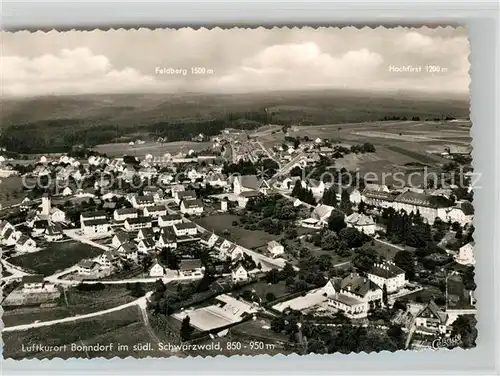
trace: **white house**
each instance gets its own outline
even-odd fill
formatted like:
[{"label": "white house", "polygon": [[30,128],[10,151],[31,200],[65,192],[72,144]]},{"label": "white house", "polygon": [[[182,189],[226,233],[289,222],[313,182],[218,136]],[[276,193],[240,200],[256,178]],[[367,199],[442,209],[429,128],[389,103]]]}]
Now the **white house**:
[{"label": "white house", "polygon": [[163,228],[173,226],[173,225],[178,223],[182,223],[182,216],[179,214],[170,214],[172,215],[168,215],[160,216],[158,220],[158,225]]},{"label": "white house", "polygon": [[81,223],[82,229],[84,234],[90,236],[95,235],[99,235],[108,233],[110,230],[110,226],[107,220],[105,219],[93,219],[95,220],[90,220],[82,221]]},{"label": "white house", "polygon": [[88,276],[92,276],[96,274],[100,271],[100,265],[98,262],[91,260],[82,260],[77,264],[78,270],[77,268],[77,272],[79,275]]},{"label": "white house", "polygon": [[21,235],[21,236],[17,241],[15,245],[15,249],[17,252],[24,253],[29,253],[37,251],[37,247],[36,242],[32,239],[24,235]]},{"label": "white house", "polygon": [[66,221],[65,213],[61,209],[54,207],[52,207],[49,212],[49,220],[55,223],[64,222]]},{"label": "white house", "polygon": [[203,212],[203,205],[201,201],[202,200],[192,199],[183,199],[180,205],[180,209],[181,213],[185,214],[194,215],[201,215]]},{"label": "white house", "polygon": [[9,228],[5,231],[4,231],[2,236],[0,237],[1,241],[0,243],[6,246],[11,246],[15,245],[18,240],[22,235],[22,233],[18,231],[16,231],[12,228],[13,229]]},{"label": "white house", "polygon": [[302,181],[302,188],[306,188],[311,190],[314,196],[322,196],[325,190],[325,185],[323,181],[314,179],[310,179],[306,182]]},{"label": "white house", "polygon": [[207,231],[200,235],[200,241],[201,243],[209,248],[215,247],[214,246],[219,237],[212,232],[209,232]]},{"label": "white house", "polygon": [[301,226],[311,228],[320,228],[326,225],[335,207],[331,206],[322,204],[318,204],[311,213],[311,217],[307,219],[301,221]]},{"label": "white house", "polygon": [[247,270],[240,264],[238,264],[232,269],[231,274],[233,283],[242,282],[243,282],[247,281],[249,277],[248,274]]},{"label": "white house", "polygon": [[231,259],[231,261],[235,261],[240,259],[243,257],[244,253],[241,247],[236,244],[230,244],[232,245],[228,248],[220,251],[219,258],[222,260]]},{"label": "white house", "polygon": [[446,334],[447,330],[446,324],[448,320],[448,316],[446,312],[441,311],[434,301],[432,299],[428,304],[421,309],[421,311],[416,314],[415,319],[415,332],[419,334],[435,336],[441,334]]},{"label": "white house", "polygon": [[459,201],[457,205],[449,209],[447,213],[447,217],[449,221],[454,222],[458,222],[463,226],[472,222],[474,218],[474,207],[470,202],[466,201]]},{"label": "white house", "polygon": [[189,191],[176,191],[175,194],[174,199],[177,204],[180,205],[181,201],[186,200],[195,200],[197,197],[195,191],[191,190],[187,190]]},{"label": "white house", "polygon": [[154,239],[155,238],[144,238],[146,239],[142,239],[137,242],[137,246],[138,250],[142,253],[147,253],[155,249],[156,243]]},{"label": "white house", "polygon": [[8,221],[4,220],[3,219],[0,223],[0,238],[3,238],[7,230],[15,231],[15,229]]},{"label": "white house", "polygon": [[270,252],[273,256],[274,257],[284,254],[284,246],[277,242],[278,241],[273,240],[268,243],[267,248],[268,252]]},{"label": "white house", "polygon": [[138,250],[136,245],[132,243],[125,243],[127,244],[122,244],[118,249],[118,253],[124,258],[130,261],[137,263],[138,259]]},{"label": "white house", "polygon": [[112,240],[112,246],[116,249],[117,249],[122,245],[127,243],[130,242],[130,237],[128,233],[121,231],[117,231],[113,237]]},{"label": "white house", "polygon": [[62,196],[67,197],[72,195],[73,193],[73,192],[70,187],[65,187],[63,191],[62,192]]},{"label": "white house", "polygon": [[150,277],[158,277],[160,278],[164,276],[165,274],[165,268],[160,264],[159,264],[157,260],[150,269],[149,274]]},{"label": "white house", "polygon": [[143,228],[151,228],[152,226],[151,218],[149,217],[139,217],[135,218],[129,218],[125,220],[124,225],[125,229],[128,231],[136,231]]},{"label": "white house", "polygon": [[367,278],[354,273],[349,276],[341,280],[336,279],[332,279],[325,284],[324,290],[328,300],[328,305],[342,312],[348,317],[352,319],[359,319],[366,318],[370,309],[381,305],[383,293],[380,287]]},{"label": "white house", "polygon": [[233,181],[233,194],[239,195],[245,192],[253,192],[267,194],[270,187],[267,182],[263,179],[258,178],[256,175],[243,175],[241,176],[236,176]]},{"label": "white house", "polygon": [[135,239],[137,241],[144,240],[142,239],[154,238],[154,233],[153,229],[148,227],[149,228],[141,228],[138,232]]},{"label": "white house", "polygon": [[460,247],[458,255],[455,256],[455,261],[460,264],[465,265],[475,265],[475,254],[474,256],[475,241],[468,243]]},{"label": "white house", "polygon": [[405,271],[397,266],[391,261],[390,261],[379,264],[374,264],[371,270],[367,274],[368,278],[377,285],[383,287],[385,285],[388,293],[394,293],[400,290],[406,283],[405,275]]},{"label": "white house", "polygon": [[46,241],[51,242],[57,241],[62,239],[64,235],[60,226],[60,225],[49,224],[44,235]]},{"label": "white house", "polygon": [[160,249],[165,248],[176,249],[177,247],[177,238],[173,230],[169,229],[165,229],[161,234],[157,242],[156,243],[156,247]]},{"label": "white house", "polygon": [[122,208],[120,209],[116,209],[113,214],[113,217],[115,221],[119,222],[124,221],[129,218],[136,218],[138,217],[138,213],[137,209],[133,208]]},{"label": "white house", "polygon": [[119,263],[120,259],[119,255],[117,251],[107,251],[102,254],[94,259],[96,261],[103,267],[106,268],[112,268],[116,267]]},{"label": "white house", "polygon": [[185,236],[189,235],[193,236],[197,234],[197,226],[194,224],[190,222],[185,222],[187,223],[178,223],[173,225],[173,228],[176,236]]},{"label": "white house", "polygon": [[150,216],[154,218],[157,218],[161,216],[165,216],[167,213],[167,209],[165,205],[155,205],[148,207],[144,208],[144,216]]},{"label": "white house", "polygon": [[130,201],[133,207],[136,208],[143,208],[141,209],[152,206],[155,206],[154,197],[149,195],[147,196],[133,196]]},{"label": "white house", "polygon": [[184,185],[180,184],[175,184],[171,186],[171,194],[174,199],[178,198],[177,197],[177,193],[185,191],[185,189]]},{"label": "white house", "polygon": [[365,234],[366,235],[373,235],[376,229],[376,225],[372,217],[366,215],[361,213],[354,212],[350,215],[345,217],[345,222],[348,227],[352,227]]},{"label": "white house", "polygon": [[180,260],[179,276],[184,277],[199,277],[203,276],[204,272],[204,268],[202,265],[201,261],[198,259],[194,259],[190,260]]},{"label": "white house", "polygon": [[57,288],[54,284],[44,281],[44,275],[28,275],[22,277],[22,292],[26,295],[30,294],[51,293],[57,292]]},{"label": "white house", "polygon": [[[80,222],[82,223],[85,221],[91,220],[95,220],[106,219],[106,213],[102,211],[97,211],[93,212],[89,212],[83,213],[80,215]],[[82,227],[83,229],[83,224]]]}]

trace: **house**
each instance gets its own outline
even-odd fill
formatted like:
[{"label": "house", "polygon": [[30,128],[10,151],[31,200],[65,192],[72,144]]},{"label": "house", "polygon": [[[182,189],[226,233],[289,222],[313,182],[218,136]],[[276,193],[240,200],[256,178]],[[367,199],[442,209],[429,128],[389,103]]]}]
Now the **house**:
[{"label": "house", "polygon": [[182,216],[179,214],[170,214],[172,215],[168,215],[160,216],[158,220],[158,224],[161,228],[173,226],[173,225],[178,223],[182,223]]},{"label": "house", "polygon": [[52,207],[49,212],[49,220],[56,223],[61,222],[65,222],[66,220],[65,213],[61,209],[54,207]]},{"label": "house", "polygon": [[205,178],[205,182],[209,185],[215,187],[226,187],[228,184],[226,176],[221,173],[210,172]]},{"label": "house", "polygon": [[185,214],[194,215],[201,215],[203,212],[203,205],[201,201],[202,200],[192,199],[183,199],[180,205],[180,209],[181,213]]},{"label": "house", "polygon": [[214,245],[214,248],[222,252],[224,252],[228,250],[232,245],[232,244],[229,240],[222,238],[218,238],[220,239],[217,239]]},{"label": "house", "polygon": [[139,208],[143,209],[147,207],[154,206],[155,204],[153,196],[149,195],[145,196],[133,196],[131,199],[131,203],[134,208]]},{"label": "house", "polygon": [[221,250],[220,253],[219,257],[221,260],[225,260],[229,259],[233,261],[241,259],[244,255],[244,253],[241,247],[236,244],[231,244],[229,248]]},{"label": "house", "polygon": [[135,231],[144,228],[151,228],[152,226],[151,218],[149,217],[139,217],[135,218],[129,218],[125,220],[124,224],[124,228],[128,231]]},{"label": "house", "polygon": [[62,192],[62,196],[67,197],[72,195],[73,193],[73,192],[70,187],[65,187]]},{"label": "house", "polygon": [[152,228],[143,228],[138,231],[136,238],[137,241],[142,240],[148,238],[154,238],[154,232]]},{"label": "house", "polygon": [[18,231],[15,231],[13,226],[11,230],[10,226],[3,234],[1,238],[1,244],[2,244],[6,246],[11,246],[15,245],[19,238],[21,237],[22,233]]},{"label": "house", "polygon": [[153,264],[149,271],[149,276],[152,277],[163,277],[165,274],[165,268],[157,261],[153,263]]},{"label": "house", "polygon": [[137,263],[138,261],[138,249],[136,245],[132,243],[126,243],[121,245],[118,249],[118,253],[124,258],[130,261]]},{"label": "house", "polygon": [[159,201],[159,200],[163,199],[163,191],[161,188],[149,186],[150,187],[145,187],[143,190],[144,195],[148,196],[152,196],[155,202]]},{"label": "house", "polygon": [[204,272],[204,268],[202,265],[201,261],[198,259],[194,259],[190,260],[181,260],[180,263],[179,271],[178,272],[180,277],[202,277]]},{"label": "house", "polygon": [[4,220],[3,219],[0,223],[0,239],[5,237],[7,230],[15,231],[15,229],[8,221]]},{"label": "house", "polygon": [[249,276],[247,270],[239,263],[233,267],[231,273],[232,281],[233,283],[244,282],[248,280]]},{"label": "house", "polygon": [[207,232],[202,233],[200,237],[200,239],[201,243],[209,248],[215,247],[214,246],[219,237],[212,232],[205,231]]},{"label": "house", "polygon": [[92,276],[96,274],[100,271],[100,265],[98,262],[91,260],[82,260],[77,264],[78,270],[77,268],[77,272],[79,275],[88,276]]},{"label": "house", "polygon": [[226,199],[222,199],[220,203],[220,207],[219,211],[222,212],[227,212],[228,210],[228,201]]},{"label": "house", "polygon": [[184,192],[185,190],[185,189],[184,185],[180,184],[175,184],[171,186],[171,194],[174,199],[178,198],[177,197],[177,193],[180,192]]},{"label": "house", "polygon": [[256,175],[244,175],[240,176],[236,176],[233,181],[233,194],[240,195],[245,192],[251,192],[267,194],[270,187],[267,182],[263,179],[258,178]]},{"label": "house", "polygon": [[473,241],[471,242],[466,244],[461,247],[460,247],[458,255],[455,256],[455,261],[460,264],[465,265],[475,265],[475,258],[474,254],[475,242]]},{"label": "house", "polygon": [[385,285],[388,293],[394,293],[400,290],[406,283],[405,275],[405,271],[397,266],[391,261],[390,261],[379,264],[374,264],[371,270],[367,274],[368,278],[378,286],[383,287]]},{"label": "house", "polygon": [[197,234],[197,227],[194,223],[188,222],[184,223],[178,223],[173,225],[173,228],[176,236],[182,236],[191,235],[193,236]]},{"label": "house", "polygon": [[156,247],[160,249],[165,248],[176,249],[177,247],[177,238],[175,232],[170,228],[165,228],[160,235],[159,239],[156,243]]},{"label": "house", "polygon": [[22,277],[22,292],[26,295],[30,294],[51,293],[57,292],[57,288],[54,284],[44,281],[44,275],[27,275]]},{"label": "house", "polygon": [[40,236],[45,233],[47,226],[48,228],[49,222],[46,220],[35,220],[32,225],[32,230],[31,232],[32,236],[36,237]]},{"label": "house", "polygon": [[372,217],[366,215],[361,213],[354,212],[350,215],[345,217],[345,222],[348,227],[352,227],[365,234],[366,235],[371,235],[375,234],[376,226],[375,222]]},{"label": "house", "polygon": [[133,208],[122,208],[120,209],[116,209],[113,214],[113,217],[115,221],[120,222],[124,221],[129,218],[136,218],[138,217],[138,213],[137,209]]},{"label": "house", "polygon": [[195,191],[191,190],[187,190],[189,191],[179,191],[175,193],[174,199],[176,203],[176,204],[180,205],[182,200],[195,200],[197,197]]},{"label": "house", "polygon": [[326,225],[335,207],[323,204],[319,204],[312,210],[310,218],[301,221],[301,226],[311,228],[316,228],[314,229],[320,228]]},{"label": "house", "polygon": [[471,202],[465,201],[459,201],[455,206],[449,209],[447,213],[447,217],[448,221],[461,223],[459,224],[463,226],[472,223],[474,216],[474,208]]},{"label": "house", "polygon": [[167,213],[167,209],[165,205],[155,205],[150,207],[146,207],[144,210],[144,216],[149,216],[155,218],[166,215]]},{"label": "house", "polygon": [[105,234],[109,232],[110,230],[110,226],[107,220],[105,219],[92,219],[94,220],[90,220],[82,221],[81,223],[82,229],[84,234],[89,236],[94,235]]},{"label": "house", "polygon": [[450,200],[442,196],[435,196],[416,192],[408,191],[400,194],[394,199],[392,207],[397,211],[403,210],[407,213],[420,213],[421,217],[427,220],[429,224],[433,224],[436,218],[440,218],[443,222],[447,220],[447,212],[453,204]]},{"label": "house", "polygon": [[426,335],[430,335],[434,336],[438,334],[446,334],[447,329],[446,324],[448,316],[445,312],[441,311],[434,301],[432,300],[418,312],[415,317],[415,332],[421,334]]},{"label": "house", "polygon": [[268,252],[272,254],[274,258],[275,257],[284,254],[284,246],[277,242],[278,241],[273,240],[268,243],[267,248]]},{"label": "house", "polygon": [[15,245],[15,249],[17,252],[24,253],[29,253],[37,251],[37,247],[36,242],[32,239],[24,235],[21,235],[19,239],[17,241]]},{"label": "house", "polygon": [[137,246],[138,250],[142,253],[147,253],[155,249],[156,243],[154,238],[144,238],[146,239],[142,239],[137,242]]},{"label": "house", "polygon": [[57,224],[49,224],[44,235],[46,241],[51,242],[57,241],[63,239],[64,234],[63,236],[62,228]]},{"label": "house", "polygon": [[[105,212],[103,211],[97,211],[93,212],[86,212],[81,214],[80,217],[80,222],[83,223],[84,221],[93,220],[97,220],[104,219],[104,221],[107,217]],[[82,227],[83,229],[83,224]]]},{"label": "house", "polygon": [[314,179],[310,179],[306,182],[302,182],[302,188],[306,188],[311,190],[314,196],[322,196],[325,190],[325,185],[323,181]]},{"label": "house", "polygon": [[123,231],[117,231],[113,237],[112,240],[112,246],[116,249],[117,249],[122,245],[127,243],[130,242],[130,238],[129,234]]},{"label": "house", "polygon": [[96,261],[105,268],[113,268],[117,267],[120,261],[120,257],[117,251],[108,251],[95,258],[95,262]]},{"label": "house", "polygon": [[344,279],[333,279],[329,280],[323,289],[328,301],[328,305],[344,313],[348,318],[355,319],[359,319],[366,318],[370,309],[381,306],[383,293],[379,286],[374,283],[367,278],[353,273]]}]

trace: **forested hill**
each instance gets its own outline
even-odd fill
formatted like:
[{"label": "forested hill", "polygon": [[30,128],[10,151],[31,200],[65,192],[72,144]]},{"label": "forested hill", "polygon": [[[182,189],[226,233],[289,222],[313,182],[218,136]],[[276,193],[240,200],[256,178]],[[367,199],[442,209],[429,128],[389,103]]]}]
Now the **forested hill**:
[{"label": "forested hill", "polygon": [[136,138],[151,139],[165,136],[169,141],[186,140],[200,133],[212,136],[227,127],[243,129],[252,129],[268,123],[288,125],[297,124],[330,124],[379,120],[390,117],[432,119],[446,116],[460,118],[469,118],[469,103],[464,99],[432,99],[410,96],[373,94],[339,91],[307,91],[303,92],[282,92],[239,94],[146,94],[69,96],[34,98],[15,100],[2,100],[0,119],[1,128],[0,145],[11,151],[26,153],[66,152],[75,144],[93,145]]}]

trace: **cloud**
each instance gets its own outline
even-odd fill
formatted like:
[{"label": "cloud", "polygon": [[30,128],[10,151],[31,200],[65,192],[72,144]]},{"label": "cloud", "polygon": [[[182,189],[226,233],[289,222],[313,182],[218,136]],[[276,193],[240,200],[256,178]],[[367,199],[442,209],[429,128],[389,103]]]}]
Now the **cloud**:
[{"label": "cloud", "polygon": [[217,80],[218,84],[228,87],[233,86],[251,86],[255,89],[259,87],[263,89],[275,87],[300,88],[319,85],[335,87],[341,87],[354,79],[361,84],[372,73],[379,68],[383,62],[382,56],[365,48],[351,51],[335,56],[322,52],[318,45],[312,42],[306,42],[298,44],[283,44],[270,46],[243,62],[242,66],[230,73],[221,77]]},{"label": "cloud", "polygon": [[116,92],[147,89],[154,85],[153,77],[143,75],[139,71],[132,68],[127,68],[119,70],[114,69],[110,61],[104,55],[94,55],[86,46],[73,49],[62,49],[58,54],[46,54],[30,59],[25,57],[13,56],[1,57],[0,62],[2,73],[2,84],[3,94],[7,96],[27,96],[51,94],[65,94],[111,92]]}]

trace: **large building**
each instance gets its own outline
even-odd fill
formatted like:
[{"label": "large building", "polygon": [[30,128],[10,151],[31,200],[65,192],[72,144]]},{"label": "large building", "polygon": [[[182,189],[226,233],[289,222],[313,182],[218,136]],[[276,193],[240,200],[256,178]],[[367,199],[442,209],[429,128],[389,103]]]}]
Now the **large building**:
[{"label": "large building", "polygon": [[402,288],[406,284],[405,275],[405,271],[397,266],[392,262],[386,262],[379,264],[375,264],[372,268],[367,274],[368,278],[372,281],[377,285],[383,288],[385,284],[388,293],[392,293],[396,292]]}]

